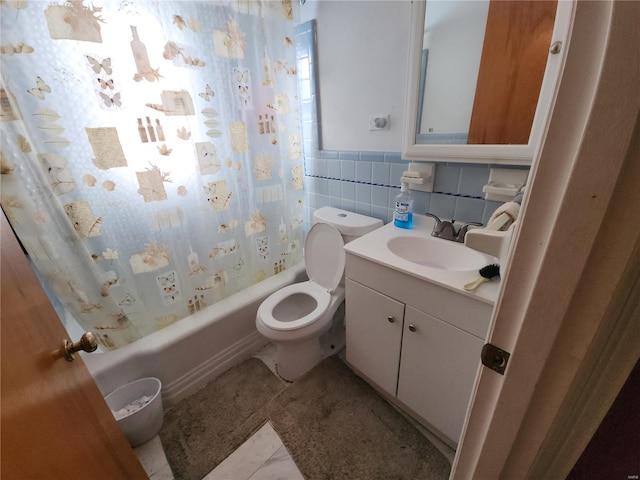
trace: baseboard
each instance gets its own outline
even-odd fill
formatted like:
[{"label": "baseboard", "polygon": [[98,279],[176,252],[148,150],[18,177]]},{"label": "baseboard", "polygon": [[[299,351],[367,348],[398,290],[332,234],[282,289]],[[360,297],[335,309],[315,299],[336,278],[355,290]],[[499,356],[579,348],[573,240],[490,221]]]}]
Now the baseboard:
[{"label": "baseboard", "polygon": [[269,342],[262,335],[255,331],[214,356],[206,360],[175,380],[163,385],[162,391],[163,407],[169,407],[174,406],[181,400],[194,393],[230,368],[248,358]]}]

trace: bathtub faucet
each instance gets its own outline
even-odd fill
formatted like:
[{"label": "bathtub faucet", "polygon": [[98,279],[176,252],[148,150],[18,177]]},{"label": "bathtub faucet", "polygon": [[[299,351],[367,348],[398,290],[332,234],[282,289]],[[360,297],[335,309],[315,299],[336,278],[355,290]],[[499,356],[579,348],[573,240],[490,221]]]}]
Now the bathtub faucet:
[{"label": "bathtub faucet", "polygon": [[429,217],[434,218],[436,222],[432,231],[431,235],[437,238],[463,243],[467,232],[470,226],[482,226],[482,223],[472,222],[463,224],[457,232],[454,224],[455,220],[448,221],[444,221],[435,215],[428,212],[424,214]]}]

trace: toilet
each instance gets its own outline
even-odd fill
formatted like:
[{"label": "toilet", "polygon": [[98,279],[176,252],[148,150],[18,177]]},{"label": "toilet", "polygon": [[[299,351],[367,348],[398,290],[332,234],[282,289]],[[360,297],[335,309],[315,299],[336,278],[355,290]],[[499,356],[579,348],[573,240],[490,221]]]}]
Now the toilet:
[{"label": "toilet", "polygon": [[323,207],[314,211],[314,222],[306,237],[304,253],[306,270],[309,280],[287,286],[275,292],[263,301],[258,310],[256,318],[256,326],[259,332],[277,346],[276,361],[278,374],[286,380],[292,381],[308,371],[322,359],[323,353],[320,344],[320,337],[332,327],[334,315],[345,299],[344,279],[345,257],[344,244],[382,226],[381,220],[331,207]]}]

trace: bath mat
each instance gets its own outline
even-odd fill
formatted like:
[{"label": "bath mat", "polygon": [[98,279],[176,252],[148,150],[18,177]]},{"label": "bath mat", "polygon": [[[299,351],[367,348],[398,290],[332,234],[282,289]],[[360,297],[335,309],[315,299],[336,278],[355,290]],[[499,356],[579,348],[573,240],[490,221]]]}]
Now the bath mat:
[{"label": "bath mat", "polygon": [[451,466],[444,456],[400,414],[376,393],[374,389],[356,375],[337,357],[333,356],[325,360],[282,392],[268,404],[268,411],[270,422],[283,441],[306,480],[379,480],[402,479],[413,480],[448,479]]},{"label": "bath mat", "polygon": [[266,406],[269,400],[286,387],[259,359],[250,358],[219,376],[212,382],[194,394],[182,400],[175,406],[165,411],[164,424],[160,432],[161,441],[168,461],[176,480],[200,480],[245,441],[267,421]]}]

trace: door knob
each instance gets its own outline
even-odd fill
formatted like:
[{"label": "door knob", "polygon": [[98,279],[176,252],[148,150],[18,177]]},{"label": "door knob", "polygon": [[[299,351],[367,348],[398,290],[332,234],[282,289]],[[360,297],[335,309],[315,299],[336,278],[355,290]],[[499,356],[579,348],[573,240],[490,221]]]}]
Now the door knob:
[{"label": "door knob", "polygon": [[388,316],[387,318],[388,322],[393,323],[395,322],[395,317],[393,316]]},{"label": "door knob", "polygon": [[411,332],[416,332],[417,328],[412,324],[410,324],[409,327],[408,327]]},{"label": "door knob", "polygon": [[95,351],[98,347],[97,337],[94,333],[90,332],[85,332],[82,336],[79,341],[73,343],[69,340],[65,339],[63,348],[66,359],[71,362],[75,359],[75,353],[81,350],[87,352],[91,352]]}]

